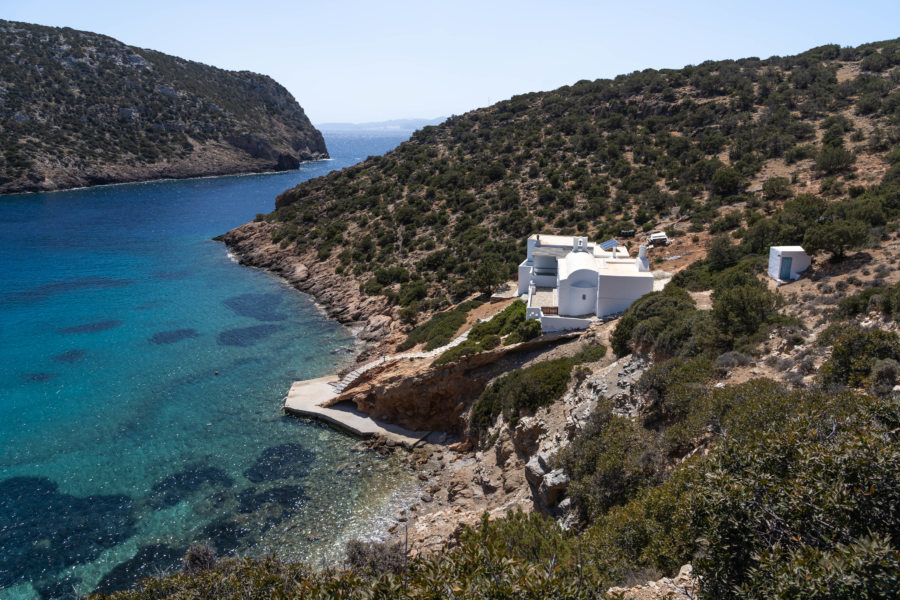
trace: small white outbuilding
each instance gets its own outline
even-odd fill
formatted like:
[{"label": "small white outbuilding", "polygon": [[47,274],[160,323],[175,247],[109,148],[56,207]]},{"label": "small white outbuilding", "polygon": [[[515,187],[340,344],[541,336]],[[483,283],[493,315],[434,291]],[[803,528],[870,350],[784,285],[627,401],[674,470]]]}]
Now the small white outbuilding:
[{"label": "small white outbuilding", "polygon": [[768,272],[769,276],[779,281],[787,282],[799,279],[799,274],[808,268],[811,264],[811,260],[802,247],[798,246],[771,246],[770,250],[768,266]]}]

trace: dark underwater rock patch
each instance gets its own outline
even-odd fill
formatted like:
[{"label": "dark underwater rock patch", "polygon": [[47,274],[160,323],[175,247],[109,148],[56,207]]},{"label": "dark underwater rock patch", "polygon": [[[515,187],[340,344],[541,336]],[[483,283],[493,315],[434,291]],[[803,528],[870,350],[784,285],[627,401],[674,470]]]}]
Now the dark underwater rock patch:
[{"label": "dark underwater rock patch", "polygon": [[61,353],[53,357],[53,362],[73,363],[82,359],[85,355],[86,351],[82,349],[72,349]]},{"label": "dark underwater rock patch", "polygon": [[155,506],[168,507],[174,506],[184,499],[206,486],[231,487],[235,482],[220,468],[203,465],[193,465],[164,478],[152,487],[150,497],[152,502]]},{"label": "dark underwater rock patch", "polygon": [[84,277],[40,285],[25,291],[8,293],[2,296],[3,301],[16,302],[37,302],[45,300],[55,295],[67,293],[84,289],[101,289],[121,287],[133,284],[131,280],[123,280],[104,277]]},{"label": "dark underwater rock patch", "polygon": [[239,315],[249,317],[263,322],[282,321],[286,319],[287,315],[279,310],[283,299],[280,293],[268,293],[256,294],[248,293],[226,299],[223,304]]},{"label": "dark underwater rock patch", "polygon": [[225,345],[247,347],[251,346],[274,333],[283,329],[283,326],[273,325],[260,325],[241,328],[230,329],[221,332],[218,336],[218,343]]},{"label": "dark underwater rock patch", "polygon": [[51,380],[57,376],[57,373],[45,372],[32,372],[30,373],[25,373],[23,377],[27,382],[36,383],[42,383],[47,382]]},{"label": "dark underwater rock patch", "polygon": [[231,554],[239,548],[246,533],[236,521],[224,517],[220,517],[210,523],[202,530],[202,534],[208,544],[214,547],[220,555]]},{"label": "dark underwater rock patch", "polygon": [[262,509],[271,509],[273,505],[281,508],[281,516],[286,517],[302,507],[307,498],[301,486],[295,485],[273,487],[260,491],[253,487],[249,488],[238,495],[238,511],[245,514],[256,512]]},{"label": "dark underwater rock patch", "polygon": [[94,593],[101,593],[105,594],[130,588],[141,579],[170,573],[180,568],[182,559],[188,548],[176,548],[161,544],[142,546],[135,556],[128,560],[120,563],[105,575],[94,589]]},{"label": "dark underwater rock patch", "polygon": [[201,335],[195,329],[189,328],[179,329],[163,331],[159,332],[148,338],[151,343],[158,344],[170,344],[187,339],[199,337]]},{"label": "dark underwater rock patch", "polygon": [[266,449],[259,457],[254,464],[243,472],[244,476],[252,482],[257,483],[265,481],[297,477],[303,477],[308,473],[308,469],[315,458],[315,454],[306,449],[301,443],[288,443]]},{"label": "dark underwater rock patch", "polygon": [[97,559],[103,551],[121,543],[134,534],[135,524],[131,498],[124,495],[95,495],[79,497],[59,492],[57,483],[42,477],[14,477],[0,481],[0,589],[25,581],[49,580],[61,571],[73,565],[87,563]]},{"label": "dark underwater rock patch", "polygon": [[115,320],[105,320],[79,325],[59,329],[59,333],[68,334],[97,333],[115,328],[121,325],[123,321]]}]

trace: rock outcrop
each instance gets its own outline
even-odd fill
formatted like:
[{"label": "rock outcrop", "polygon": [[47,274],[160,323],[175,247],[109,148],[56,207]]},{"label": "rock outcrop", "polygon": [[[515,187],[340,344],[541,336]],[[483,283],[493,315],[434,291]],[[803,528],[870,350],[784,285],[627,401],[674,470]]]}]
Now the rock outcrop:
[{"label": "rock outcrop", "polygon": [[364,324],[363,334],[368,341],[378,341],[395,330],[398,325],[392,318],[392,310],[384,296],[369,297],[360,292],[358,283],[351,279],[336,274],[330,264],[319,261],[313,251],[301,255],[286,253],[272,241],[272,226],[263,220],[246,224],[215,238],[225,243],[233,254],[242,264],[266,270],[283,278],[295,288],[314,297],[330,317],[344,324]]},{"label": "rock outcrop", "polygon": [[328,158],[324,139],[289,92],[269,77],[253,73],[228,71],[152,51],[128,46],[104,35],[0,20],[0,55],[4,56],[0,77],[0,128],[5,132],[0,144],[0,193],[51,190],[119,182],[296,169],[301,161]]}]

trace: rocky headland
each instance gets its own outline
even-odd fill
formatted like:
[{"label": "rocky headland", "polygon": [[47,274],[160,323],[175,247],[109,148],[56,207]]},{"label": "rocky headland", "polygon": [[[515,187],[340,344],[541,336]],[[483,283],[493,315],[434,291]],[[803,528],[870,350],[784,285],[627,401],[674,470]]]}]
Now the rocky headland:
[{"label": "rocky headland", "polygon": [[4,133],[0,146],[0,193],[44,191],[112,183],[296,169],[301,162],[329,157],[323,138],[288,91],[269,77],[245,71],[229,71],[145,49],[129,46],[107,36],[87,32],[0,20],[0,128]]}]

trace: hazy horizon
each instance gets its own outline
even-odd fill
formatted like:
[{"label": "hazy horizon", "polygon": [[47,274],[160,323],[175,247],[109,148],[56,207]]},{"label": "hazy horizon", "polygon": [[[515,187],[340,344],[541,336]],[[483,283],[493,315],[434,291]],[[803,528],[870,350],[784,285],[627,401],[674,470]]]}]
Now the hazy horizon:
[{"label": "hazy horizon", "polygon": [[900,22],[900,2],[871,1],[850,5],[836,2],[763,2],[726,7],[707,0],[685,4],[653,2],[625,6],[607,2],[566,2],[550,6],[533,2],[457,2],[452,4],[332,2],[285,5],[263,1],[252,6],[231,0],[184,3],[162,0],[147,11],[109,0],[89,0],[73,3],[51,0],[34,0],[0,7],[0,18],[105,34],[130,45],[152,49],[226,69],[255,71],[273,77],[293,94],[314,123],[363,123],[459,114],[523,93],[545,91],[586,79],[609,78],[648,68],[677,68],[705,61],[794,54],[828,43],[851,46],[898,37],[896,23]]}]

